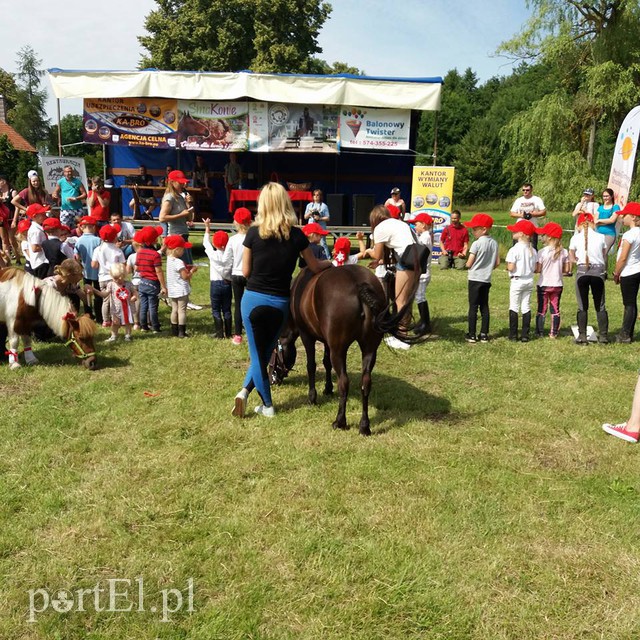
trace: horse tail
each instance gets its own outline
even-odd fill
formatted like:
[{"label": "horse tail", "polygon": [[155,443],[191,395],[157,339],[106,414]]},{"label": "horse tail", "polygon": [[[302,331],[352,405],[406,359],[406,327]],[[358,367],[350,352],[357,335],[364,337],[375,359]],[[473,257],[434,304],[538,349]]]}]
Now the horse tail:
[{"label": "horse tail", "polygon": [[357,285],[357,294],[362,303],[369,307],[377,317],[383,309],[383,305],[381,304],[380,300],[372,286],[368,283],[364,282]]}]

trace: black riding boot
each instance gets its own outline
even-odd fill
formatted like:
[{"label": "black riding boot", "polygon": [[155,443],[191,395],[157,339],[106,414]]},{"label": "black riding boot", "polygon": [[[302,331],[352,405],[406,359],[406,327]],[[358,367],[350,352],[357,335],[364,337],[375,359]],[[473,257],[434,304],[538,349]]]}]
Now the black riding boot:
[{"label": "black riding boot", "polygon": [[189,336],[186,331],[186,325],[178,325],[178,337],[181,338],[185,338],[189,337]]},{"label": "black riding boot", "polygon": [[223,323],[221,318],[214,317],[214,338],[221,339],[224,337],[223,332]]},{"label": "black riding boot", "polygon": [[231,338],[232,336],[232,319],[233,318],[229,317],[228,318],[224,318],[224,334],[226,338]]},{"label": "black riding boot", "polygon": [[174,337],[178,337],[178,325],[172,323],[171,326],[171,335]]},{"label": "black riding boot", "polygon": [[602,344],[609,344],[608,331],[608,327],[609,323],[608,316],[608,312],[604,310],[597,313],[598,331],[598,342]]},{"label": "black riding boot", "polygon": [[518,340],[518,312],[510,310],[509,313],[509,340],[514,341]]},{"label": "black riding boot", "polygon": [[416,326],[413,331],[415,335],[421,336],[431,332],[430,313],[428,303],[425,299],[425,301],[417,304],[420,317],[420,322]]},{"label": "black riding boot", "polygon": [[625,343],[630,343],[632,340],[634,332],[636,317],[637,313],[634,313],[635,309],[632,307],[625,307],[624,310],[622,325],[618,338],[618,342]]},{"label": "black riding boot", "polygon": [[529,342],[529,337],[531,321],[531,311],[528,312],[523,314],[522,319],[522,323],[521,342]]},{"label": "black riding boot", "polygon": [[540,313],[539,312],[536,316],[536,336],[540,337],[544,337],[544,332],[545,316]]},{"label": "black riding boot", "polygon": [[587,311],[577,311],[578,336],[575,340],[575,344],[587,345]]}]

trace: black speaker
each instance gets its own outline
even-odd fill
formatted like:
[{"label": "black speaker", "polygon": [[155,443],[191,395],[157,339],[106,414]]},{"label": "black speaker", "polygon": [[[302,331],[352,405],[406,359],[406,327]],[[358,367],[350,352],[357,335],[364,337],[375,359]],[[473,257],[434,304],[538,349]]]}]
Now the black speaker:
[{"label": "black speaker", "polygon": [[353,194],[353,202],[354,226],[369,226],[369,215],[375,204],[375,196],[371,194]]},{"label": "black speaker", "polygon": [[327,194],[326,199],[326,203],[329,209],[330,215],[329,226],[348,226],[348,215],[347,198],[346,194]]}]

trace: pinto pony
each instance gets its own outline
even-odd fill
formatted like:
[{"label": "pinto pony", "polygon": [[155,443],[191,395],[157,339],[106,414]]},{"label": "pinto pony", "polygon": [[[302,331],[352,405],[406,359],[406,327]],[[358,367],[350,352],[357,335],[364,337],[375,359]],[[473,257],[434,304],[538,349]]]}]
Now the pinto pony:
[{"label": "pinto pony", "polygon": [[42,281],[21,270],[14,268],[0,269],[0,322],[6,326],[9,344],[8,354],[11,370],[21,367],[18,360],[18,344],[21,337],[24,347],[25,364],[35,364],[39,362],[32,351],[30,334],[36,322],[43,321],[59,337],[63,339],[83,365],[93,371],[96,367],[94,337],[96,329],[95,324],[87,314],[77,317],[69,299],[58,292],[54,287],[45,285]]},{"label": "pinto pony", "polygon": [[[331,369],[336,371],[340,396],[338,413],[332,427],[339,429],[348,429],[346,418],[346,406],[350,382],[346,367],[347,352],[352,342],[358,342],[362,355],[362,370],[361,385],[362,413],[358,431],[363,435],[370,435],[370,423],[368,413],[368,402],[371,386],[371,374],[376,361],[377,351],[384,334],[389,333],[402,340],[409,342],[419,342],[414,338],[408,338],[401,328],[401,321],[407,310],[407,306],[394,314],[390,311],[385,293],[379,281],[372,272],[361,266],[354,265],[328,269],[313,275],[308,269],[303,269],[292,283],[289,324],[280,340],[282,347],[282,359],[285,370],[293,366],[296,357],[295,340],[300,336],[306,352],[309,389],[308,394],[309,402],[315,405],[317,398],[315,383],[316,370],[315,347],[316,340],[325,344],[323,363],[326,373],[324,395],[333,393]],[[411,295],[409,305],[414,301]]]}]

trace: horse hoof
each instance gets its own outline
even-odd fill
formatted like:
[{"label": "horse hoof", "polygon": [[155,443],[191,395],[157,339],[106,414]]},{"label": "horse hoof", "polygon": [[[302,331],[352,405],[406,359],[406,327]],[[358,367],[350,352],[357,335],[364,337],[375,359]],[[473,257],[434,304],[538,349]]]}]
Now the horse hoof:
[{"label": "horse hoof", "polygon": [[9,368],[12,370],[16,370],[20,368],[21,368],[21,366],[18,362],[14,362],[9,365]]},{"label": "horse hoof", "polygon": [[333,429],[340,430],[349,430],[349,425],[345,422],[334,421],[333,426],[332,424]]},{"label": "horse hoof", "polygon": [[41,362],[37,359],[33,359],[28,361],[25,360],[25,364],[29,366],[36,365],[40,363]]},{"label": "horse hoof", "polygon": [[325,388],[322,394],[326,396],[333,395],[333,388]]},{"label": "horse hoof", "polygon": [[314,405],[318,404],[317,403],[317,392],[314,391],[309,393],[308,400],[309,404]]},{"label": "horse hoof", "polygon": [[370,426],[363,427],[362,425],[359,429],[359,433],[364,436],[369,436],[371,435],[371,431],[369,427]]}]

